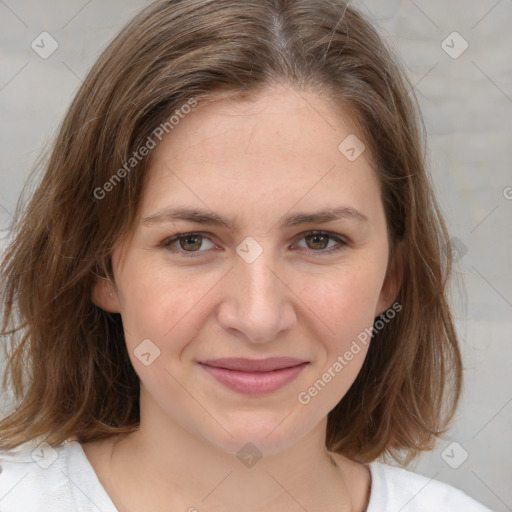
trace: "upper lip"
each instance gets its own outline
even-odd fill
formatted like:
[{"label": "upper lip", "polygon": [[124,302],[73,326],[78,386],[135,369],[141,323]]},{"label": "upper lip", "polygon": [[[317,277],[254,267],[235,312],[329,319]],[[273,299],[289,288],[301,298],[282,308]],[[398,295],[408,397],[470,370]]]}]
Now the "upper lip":
[{"label": "upper lip", "polygon": [[290,357],[272,357],[264,359],[228,358],[210,359],[200,362],[200,363],[208,366],[220,368],[237,371],[250,372],[265,372],[287,368],[295,367],[301,364],[307,363],[307,361]]}]

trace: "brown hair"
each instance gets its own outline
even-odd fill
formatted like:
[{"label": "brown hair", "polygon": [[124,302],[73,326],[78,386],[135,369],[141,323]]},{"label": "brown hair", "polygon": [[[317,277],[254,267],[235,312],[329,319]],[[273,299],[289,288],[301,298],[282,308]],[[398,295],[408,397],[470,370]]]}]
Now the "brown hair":
[{"label": "brown hair", "polygon": [[200,103],[224,96],[251,98],[275,83],[318,92],[353,116],[374,163],[381,185],[393,255],[400,246],[399,270],[404,278],[397,298],[404,311],[375,333],[363,366],[352,387],[328,416],[326,448],[363,462],[385,454],[408,461],[421,450],[431,449],[436,436],[444,432],[455,411],[461,388],[461,358],[447,299],[447,282],[452,267],[447,234],[425,167],[422,123],[413,90],[402,69],[370,23],[344,0],[168,0],[154,2],[138,14],[110,44],[89,73],[67,113],[54,144],[42,180],[16,226],[2,265],[4,310],[2,336],[10,341],[4,387],[10,378],[18,407],[0,423],[0,448],[11,448],[41,435],[51,444],[58,444],[73,435],[83,442],[139,428],[139,381],[127,354],[120,315],[106,312],[91,302],[92,287],[98,277],[113,279],[110,258],[115,242],[134,224],[150,158],[141,159],[99,197],[97,191],[110,180],[170,115],[193,98]]}]

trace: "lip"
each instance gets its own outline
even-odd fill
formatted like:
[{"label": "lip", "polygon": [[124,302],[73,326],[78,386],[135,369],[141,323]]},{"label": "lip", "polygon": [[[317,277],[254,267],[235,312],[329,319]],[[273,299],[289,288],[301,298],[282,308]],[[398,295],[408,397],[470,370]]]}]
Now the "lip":
[{"label": "lip", "polygon": [[203,361],[199,363],[202,368],[219,382],[229,388],[240,393],[253,395],[273,392],[283,387],[294,379],[310,363],[303,360],[287,357],[274,357],[261,360],[238,358],[228,358]]}]

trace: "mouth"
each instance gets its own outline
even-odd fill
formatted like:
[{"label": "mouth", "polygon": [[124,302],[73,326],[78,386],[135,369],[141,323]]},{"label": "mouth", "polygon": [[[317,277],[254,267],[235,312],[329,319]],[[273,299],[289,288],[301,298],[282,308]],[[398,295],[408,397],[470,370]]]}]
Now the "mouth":
[{"label": "mouth", "polygon": [[287,357],[275,357],[261,360],[237,358],[230,358],[199,361],[200,366],[220,383],[237,392],[252,395],[264,394],[276,391],[295,379],[299,374],[309,363],[308,361]]}]

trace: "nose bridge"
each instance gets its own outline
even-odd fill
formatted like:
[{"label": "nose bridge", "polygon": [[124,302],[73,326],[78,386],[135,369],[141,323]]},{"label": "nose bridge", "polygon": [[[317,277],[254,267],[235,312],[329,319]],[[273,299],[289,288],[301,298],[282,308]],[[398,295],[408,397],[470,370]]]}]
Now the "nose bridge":
[{"label": "nose bridge", "polygon": [[276,275],[275,262],[270,250],[263,251],[253,260],[238,256],[231,273],[231,280],[229,284],[229,291],[221,309],[222,313],[219,318],[221,325],[226,329],[231,331],[235,330],[251,342],[262,342],[272,341],[281,331],[291,328],[295,320],[295,315],[290,297],[291,293]]},{"label": "nose bridge", "polygon": [[271,270],[270,259],[261,255],[257,260],[251,263],[240,262],[238,274],[241,285],[241,302],[249,312],[257,313],[258,311],[263,312],[267,307],[270,312],[279,306],[282,292],[279,281]]}]

